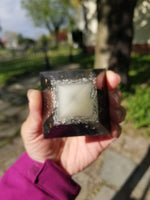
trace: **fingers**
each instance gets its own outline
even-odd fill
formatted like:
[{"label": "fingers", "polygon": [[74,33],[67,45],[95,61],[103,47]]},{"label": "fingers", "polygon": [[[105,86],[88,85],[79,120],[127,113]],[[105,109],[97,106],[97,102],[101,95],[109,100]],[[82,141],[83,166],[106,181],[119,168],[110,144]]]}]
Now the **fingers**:
[{"label": "fingers", "polygon": [[115,90],[110,90],[109,93],[109,97],[110,111],[110,115],[111,121],[118,124],[118,123],[122,122],[125,118],[126,114],[126,110],[119,104],[121,104],[122,96],[121,91],[118,89],[113,89]]},{"label": "fingers", "polygon": [[121,104],[122,96],[121,91],[118,89],[113,89],[115,90],[110,90],[109,93],[110,112],[111,124],[111,134],[113,138],[116,138],[120,136],[121,132],[121,128],[119,124],[120,123],[124,120],[126,115],[126,110],[119,104]]},{"label": "fingers", "polygon": [[116,88],[117,89],[111,90],[109,92],[109,101],[110,107],[112,107],[116,108],[120,107],[120,105],[122,98],[122,94],[120,90]]},{"label": "fingers", "polygon": [[101,73],[97,76],[96,81],[96,87],[99,89],[101,89],[106,86],[105,85],[107,82],[107,86],[109,90],[111,90],[115,89],[120,82],[120,76],[114,72],[112,71],[106,71],[106,74],[105,72],[105,71]]},{"label": "fingers", "polygon": [[112,71],[108,71],[106,72],[106,76],[107,86],[109,90],[111,90],[115,89],[117,87],[121,80],[119,75],[116,73]]},{"label": "fingers", "polygon": [[117,124],[112,122],[111,125],[111,134],[112,138],[118,138],[120,136],[121,132],[121,126]]},{"label": "fingers", "polygon": [[42,112],[42,96],[40,91],[31,89],[29,91],[28,89],[27,95],[29,102],[29,113],[30,117],[31,117],[35,120],[37,120],[37,118],[41,118]]},{"label": "fingers", "polygon": [[[111,134],[112,138],[116,138],[120,136],[121,132],[121,128],[119,124],[121,122],[125,119],[126,112],[124,108],[120,105],[122,99],[122,95],[121,92],[117,87],[121,80],[119,75],[112,71],[106,71],[106,76],[104,76],[105,72],[100,73],[96,80],[96,85],[98,89],[101,89],[106,86],[104,85],[107,83],[109,98],[110,109],[111,127]],[[106,77],[106,82],[105,80]]]},{"label": "fingers", "polygon": [[42,96],[40,91],[34,90],[29,90],[27,94],[29,102],[29,114],[26,120],[23,124],[21,129],[21,133],[23,138],[28,136],[32,138],[38,136],[42,131]]},{"label": "fingers", "polygon": [[126,114],[126,110],[121,106],[117,108],[110,108],[110,117],[112,122],[118,124],[122,122],[125,118]]},{"label": "fingers", "polygon": [[[101,89],[106,86],[104,85],[107,83],[109,99],[110,109],[110,115],[112,126],[112,136],[118,137],[116,136],[120,135],[121,129],[119,125],[119,123],[123,121],[125,118],[126,112],[124,108],[120,105],[122,99],[122,95],[121,92],[117,87],[121,80],[119,75],[112,71],[108,71],[110,70],[106,71],[106,75],[105,77],[105,72],[100,73],[97,77],[96,80],[96,85],[98,89]],[[106,82],[105,80],[106,77]]]}]

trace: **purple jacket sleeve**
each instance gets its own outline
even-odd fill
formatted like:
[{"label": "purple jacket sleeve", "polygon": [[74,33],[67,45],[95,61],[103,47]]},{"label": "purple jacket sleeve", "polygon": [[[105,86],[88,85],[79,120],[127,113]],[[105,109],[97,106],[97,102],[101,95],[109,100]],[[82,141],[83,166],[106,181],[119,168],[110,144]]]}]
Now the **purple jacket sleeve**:
[{"label": "purple jacket sleeve", "polygon": [[65,173],[63,169],[56,164],[50,160],[46,160],[44,164],[36,162],[29,158],[30,157],[25,152],[16,162],[14,165],[9,168],[0,181],[0,199],[3,200],[29,200],[73,200],[78,194],[81,188],[73,181],[69,175]]}]

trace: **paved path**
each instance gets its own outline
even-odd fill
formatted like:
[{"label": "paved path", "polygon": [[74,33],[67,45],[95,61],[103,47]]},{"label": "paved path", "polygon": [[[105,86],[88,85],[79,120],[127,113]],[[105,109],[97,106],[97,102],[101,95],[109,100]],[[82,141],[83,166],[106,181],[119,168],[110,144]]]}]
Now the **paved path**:
[{"label": "paved path", "polygon": [[[120,138],[115,142],[105,151],[102,154],[92,165],[87,168],[82,172],[72,177],[82,186],[82,190],[76,200],[112,200],[114,196],[120,190],[127,179],[133,172],[135,168],[139,165],[146,153],[150,144],[150,138],[134,134],[127,134],[132,130],[128,130],[126,124],[122,124],[124,130]],[[7,168],[12,165],[15,161],[22,153],[24,149],[20,135],[20,127],[22,123],[26,117],[28,112],[26,95],[27,89],[35,87],[39,87],[39,77],[29,77],[18,82],[6,88],[1,89],[0,94],[0,177],[4,173]],[[145,189],[148,184],[150,180],[150,169],[148,169],[142,178],[133,191],[131,196],[135,199],[141,199]],[[150,200],[150,186],[145,196],[143,200]],[[123,198],[119,199],[122,200]]]}]

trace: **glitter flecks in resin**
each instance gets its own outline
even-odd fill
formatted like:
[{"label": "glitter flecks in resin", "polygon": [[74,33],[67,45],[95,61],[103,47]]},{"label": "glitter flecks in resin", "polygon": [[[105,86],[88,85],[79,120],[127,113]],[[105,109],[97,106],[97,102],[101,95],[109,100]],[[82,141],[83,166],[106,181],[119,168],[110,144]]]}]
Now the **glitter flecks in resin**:
[{"label": "glitter flecks in resin", "polygon": [[97,90],[94,85],[95,85],[95,78],[94,74],[91,73],[89,77],[90,78],[82,78],[73,80],[73,79],[52,80],[51,83],[51,89],[53,105],[53,113],[54,125],[66,124],[78,124],[83,123],[87,124],[90,122],[98,122],[98,109],[97,94]]}]

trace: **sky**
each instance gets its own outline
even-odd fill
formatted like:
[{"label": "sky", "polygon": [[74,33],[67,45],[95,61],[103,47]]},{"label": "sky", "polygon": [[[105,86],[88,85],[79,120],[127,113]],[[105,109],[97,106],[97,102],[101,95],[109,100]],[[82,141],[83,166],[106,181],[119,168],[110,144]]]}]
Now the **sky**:
[{"label": "sky", "polygon": [[4,36],[5,31],[9,31],[19,33],[26,37],[33,38],[37,38],[43,33],[48,33],[46,29],[42,28],[35,27],[30,18],[28,16],[27,18],[26,12],[25,10],[21,8],[21,0],[0,0],[0,26],[2,27],[2,31],[0,34],[0,36]]}]

